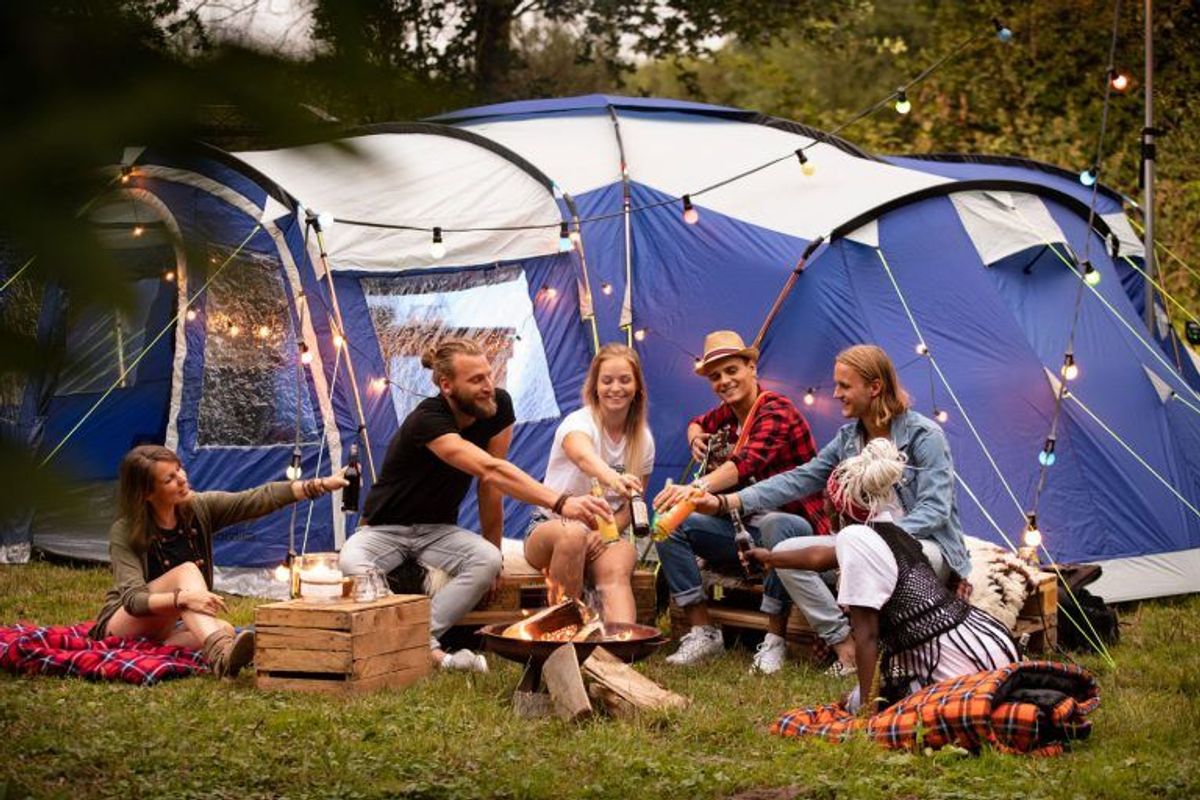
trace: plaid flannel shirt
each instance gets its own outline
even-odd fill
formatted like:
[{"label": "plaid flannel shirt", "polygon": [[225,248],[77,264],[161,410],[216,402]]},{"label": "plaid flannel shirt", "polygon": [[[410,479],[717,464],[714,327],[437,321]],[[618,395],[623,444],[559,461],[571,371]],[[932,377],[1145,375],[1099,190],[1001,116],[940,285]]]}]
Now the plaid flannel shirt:
[{"label": "plaid flannel shirt", "polygon": [[[782,395],[760,389],[761,399],[744,446],[730,456],[738,471],[738,489],[808,462],[818,453],[807,422],[789,399]],[[827,535],[832,532],[829,520],[825,513],[822,491],[783,505],[780,510],[801,516],[809,521],[815,534]],[[730,426],[731,438],[736,440],[740,432],[736,415],[728,404],[723,404],[691,420],[689,424],[696,424],[706,433],[714,433],[725,425]]]}]

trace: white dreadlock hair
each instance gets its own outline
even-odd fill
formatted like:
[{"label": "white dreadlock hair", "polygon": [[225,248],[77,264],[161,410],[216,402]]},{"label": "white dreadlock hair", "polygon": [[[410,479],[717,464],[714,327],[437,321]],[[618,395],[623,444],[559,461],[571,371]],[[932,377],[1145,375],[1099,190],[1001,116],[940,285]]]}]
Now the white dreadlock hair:
[{"label": "white dreadlock hair", "polygon": [[861,508],[867,510],[869,520],[884,506],[889,504],[893,496],[893,488],[903,475],[907,459],[889,438],[879,437],[868,442],[860,454],[843,460],[833,471],[831,478],[835,484],[830,499],[836,507],[843,509]]}]

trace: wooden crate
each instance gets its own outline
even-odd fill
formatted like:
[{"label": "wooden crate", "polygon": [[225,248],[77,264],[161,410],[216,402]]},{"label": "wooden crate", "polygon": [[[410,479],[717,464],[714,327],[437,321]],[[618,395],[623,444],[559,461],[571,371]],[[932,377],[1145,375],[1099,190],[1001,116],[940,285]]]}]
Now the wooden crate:
[{"label": "wooden crate", "polygon": [[1014,635],[1019,638],[1027,632],[1030,636],[1026,651],[1031,654],[1042,654],[1054,652],[1057,644],[1057,577],[1050,573],[1042,573],[1041,579],[1035,590],[1027,599],[1019,614]]},{"label": "wooden crate", "polygon": [[406,686],[429,672],[429,599],[422,595],[395,595],[365,603],[352,602],[314,603],[304,599],[260,605],[255,611],[257,687],[266,690],[293,690],[338,693],[362,692],[381,688]]},{"label": "wooden crate", "polygon": [[[545,577],[539,572],[519,572],[506,570],[501,577],[501,589],[490,604],[481,603],[458,623],[462,626],[479,626],[496,623],[513,621],[520,618],[524,609],[533,612],[546,607],[547,602]],[[635,570],[632,579],[633,592],[637,608],[637,621],[642,624],[653,625],[656,617],[656,598],[655,575],[651,570]]]}]

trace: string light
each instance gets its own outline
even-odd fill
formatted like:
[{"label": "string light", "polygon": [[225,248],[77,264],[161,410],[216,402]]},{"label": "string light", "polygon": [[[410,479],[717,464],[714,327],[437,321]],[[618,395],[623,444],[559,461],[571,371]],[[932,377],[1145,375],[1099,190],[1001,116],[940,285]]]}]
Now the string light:
[{"label": "string light", "polygon": [[805,405],[810,406],[814,405],[815,401],[815,388],[809,387],[806,391],[803,397],[803,401]]},{"label": "string light", "polygon": [[1035,548],[1041,545],[1043,538],[1037,524],[1036,513],[1030,512],[1026,514],[1027,520],[1026,527],[1022,539],[1024,544],[1028,547]]},{"label": "string light", "polygon": [[145,228],[141,225],[136,223],[131,230],[131,235],[134,237],[139,237],[143,235]]},{"label": "string light", "polygon": [[230,324],[228,331],[228,335],[231,337],[238,337],[241,331],[240,327],[236,324]]},{"label": "string light", "polygon": [[643,329],[637,329],[634,333],[634,339],[640,342],[645,340],[646,336],[646,329],[642,328]]},{"label": "string light", "polygon": [[573,248],[573,244],[568,227],[568,223],[564,221],[560,226],[558,247],[560,252],[570,252]]},{"label": "string light", "polygon": [[1095,286],[1099,284],[1101,280],[1101,275],[1099,271],[1095,269],[1089,260],[1082,261],[1083,273],[1083,280],[1090,286]]},{"label": "string light", "polygon": [[940,424],[944,424],[948,422],[949,416],[948,412],[943,409],[935,409],[934,416],[935,420]]},{"label": "string light", "polygon": [[265,339],[270,336],[271,330],[269,326],[265,325],[261,325],[256,329],[256,334],[258,338]]},{"label": "string light", "polygon": [[376,391],[382,391],[389,385],[390,381],[385,377],[378,377],[371,380],[370,384],[370,388]]},{"label": "string light", "polygon": [[612,294],[614,290],[612,284],[607,282],[603,282],[601,288],[602,293],[607,296]]},{"label": "string light", "polygon": [[1013,37],[1013,33],[1010,28],[1009,28],[997,18],[993,18],[993,24],[996,30],[998,39],[1003,43],[1008,43],[1012,41]]},{"label": "string light", "polygon": [[924,342],[919,342],[915,348],[915,352],[920,356],[927,356],[929,353],[929,349]]},{"label": "string light", "polygon": [[282,563],[276,567],[273,573],[275,580],[281,583],[286,583],[290,582],[291,576],[291,569],[289,565],[285,563]]},{"label": "string light", "polygon": [[125,165],[120,168],[120,182],[123,184],[127,184],[130,180],[133,174],[133,167]]},{"label": "string light", "polygon": [[795,151],[799,162],[802,174],[809,177],[815,173],[815,165],[811,163],[803,148],[800,148]]},{"label": "string light", "polygon": [[1098,165],[1093,165],[1079,172],[1079,180],[1081,184],[1087,187],[1091,187],[1096,183],[1098,176]]},{"label": "string light", "polygon": [[703,360],[698,357],[694,359],[694,370],[700,370],[703,364]]},{"label": "string light", "polygon": [[1114,91],[1123,92],[1130,86],[1130,78],[1128,74],[1119,71],[1114,68],[1109,71],[1109,84]]},{"label": "string light", "polygon": [[446,255],[446,248],[442,236],[442,228],[435,226],[432,231],[432,240],[429,248],[429,252],[432,258],[436,259],[440,259]]},{"label": "string light", "polygon": [[1053,466],[1056,460],[1055,450],[1056,444],[1056,437],[1052,435],[1048,436],[1041,451],[1038,456],[1039,463],[1044,467],[1049,467]]},{"label": "string light", "polygon": [[332,338],[335,349],[340,349],[345,343],[345,339],[341,334],[335,333]]},{"label": "string light", "polygon": [[194,321],[197,317],[197,311],[194,309],[188,309],[185,314],[187,321]]},{"label": "string light", "polygon": [[1074,357],[1073,353],[1069,352],[1064,355],[1064,363],[1061,372],[1064,379],[1068,381],[1073,381],[1078,377],[1079,369]]},{"label": "string light", "polygon": [[543,285],[541,288],[541,293],[546,299],[551,300],[555,299],[558,294],[558,290],[552,286]]},{"label": "string light", "polygon": [[301,342],[299,345],[301,364],[310,365],[313,359],[313,354],[305,343]]},{"label": "string light", "polygon": [[285,473],[288,480],[299,480],[302,475],[301,452],[298,447],[293,449],[289,466],[286,469]]},{"label": "string light", "polygon": [[168,270],[163,273],[163,280],[167,282],[174,282],[176,276],[174,270]]},{"label": "string light", "polygon": [[682,198],[683,210],[683,220],[690,225],[695,225],[699,219],[699,211],[693,206],[690,195],[685,194]]},{"label": "string light", "polygon": [[896,112],[902,115],[906,115],[912,110],[912,105],[907,96],[905,88],[899,88],[897,91],[897,98],[895,104],[895,108]]}]

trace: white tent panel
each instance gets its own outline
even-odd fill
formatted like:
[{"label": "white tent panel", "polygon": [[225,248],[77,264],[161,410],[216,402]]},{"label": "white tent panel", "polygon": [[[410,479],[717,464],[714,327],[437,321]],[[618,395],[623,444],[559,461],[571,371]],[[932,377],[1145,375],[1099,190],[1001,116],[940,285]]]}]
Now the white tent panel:
[{"label": "white tent panel", "polygon": [[1124,213],[1119,212],[1100,216],[1106,222],[1112,232],[1116,234],[1120,245],[1119,255],[1128,256],[1132,258],[1143,258],[1145,254],[1143,241],[1134,231],[1128,219]]},{"label": "white tent panel", "polygon": [[871,221],[849,233],[844,238],[870,247],[879,248],[879,242],[878,220],[871,220]]},{"label": "white tent panel", "polygon": [[983,263],[989,265],[1028,248],[1066,241],[1065,236],[1040,199],[1034,195],[993,190],[953,193],[951,198],[960,219]]},{"label": "white tent panel", "polygon": [[[386,133],[291,149],[235,154],[268,176],[313,212],[338,219],[324,234],[332,270],[393,270],[479,264],[552,254],[558,251],[558,223],[563,219],[550,191],[531,175],[500,154],[480,145],[452,137],[418,133]],[[429,251],[434,227],[442,227],[446,256],[436,260]],[[454,231],[466,228],[510,228],[532,225],[545,226],[531,230]],[[416,227],[425,230],[402,230],[353,224],[349,221]]]},{"label": "white tent panel", "polygon": [[1088,590],[1110,603],[1146,598],[1200,592],[1200,548],[1162,554],[1130,557],[1097,562],[1103,569],[1101,577],[1093,584],[1088,586]]}]

